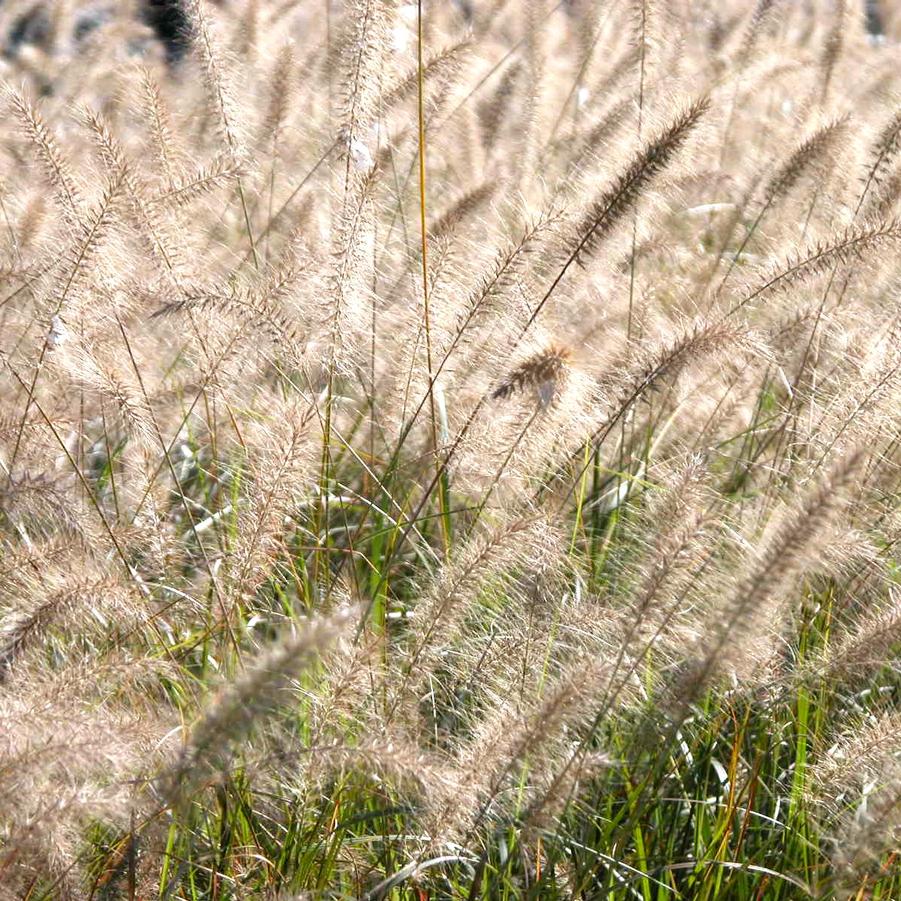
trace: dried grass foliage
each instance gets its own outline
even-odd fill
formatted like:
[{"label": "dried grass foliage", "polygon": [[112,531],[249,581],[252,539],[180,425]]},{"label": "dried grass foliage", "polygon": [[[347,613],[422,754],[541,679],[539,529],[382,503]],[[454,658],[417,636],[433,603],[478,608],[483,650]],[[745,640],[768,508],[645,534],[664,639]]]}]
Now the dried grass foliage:
[{"label": "dried grass foliage", "polygon": [[[81,897],[124,878],[118,863],[99,877],[90,848],[99,831],[146,843],[128,879],[149,897],[159,883],[168,822],[223,794],[235,773],[319,816],[339,785],[406,802],[412,814],[397,874],[367,872],[363,850],[347,848],[346,878],[376,898],[444,854],[484,868],[496,830],[509,825],[536,854],[596,784],[651,744],[671,742],[706,704],[781,705],[801,691],[829,708],[831,745],[811,749],[810,777],[793,800],[811,808],[826,872],[817,890],[855,893],[897,860],[901,819],[896,680],[884,699],[839,716],[840,703],[896,676],[901,627],[896,575],[899,419],[898,199],[901,189],[898,48],[869,45],[851,4],[728,4],[467,2],[426,5],[419,64],[417,7],[380,0],[346,0],[326,19],[305,3],[187,3],[187,57],[170,65],[127,3],[76,40],[79,4],[48,3],[48,30],[2,63],[0,186],[0,879],[6,892]],[[31,4],[0,8],[0,31]]]}]

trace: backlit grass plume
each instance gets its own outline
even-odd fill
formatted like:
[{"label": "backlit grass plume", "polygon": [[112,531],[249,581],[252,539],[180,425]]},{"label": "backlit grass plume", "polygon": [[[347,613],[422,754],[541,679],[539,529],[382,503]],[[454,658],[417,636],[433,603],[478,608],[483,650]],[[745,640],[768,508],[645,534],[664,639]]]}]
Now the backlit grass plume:
[{"label": "backlit grass plume", "polygon": [[0,10],[0,434],[0,899],[272,898],[463,899],[760,899],[901,897],[899,528],[901,365],[897,264],[901,133],[898,17],[887,3],[451,0],[447,2],[246,0],[4,1]]}]

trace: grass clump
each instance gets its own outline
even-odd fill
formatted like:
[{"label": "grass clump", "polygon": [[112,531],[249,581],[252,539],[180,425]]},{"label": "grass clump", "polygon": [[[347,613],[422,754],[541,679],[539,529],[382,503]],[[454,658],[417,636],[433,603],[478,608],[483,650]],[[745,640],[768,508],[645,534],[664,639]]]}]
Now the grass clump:
[{"label": "grass clump", "polygon": [[0,7],[0,28],[15,31],[3,61],[0,228],[0,899],[229,898],[889,899],[901,896],[901,609],[898,602],[899,341],[896,208],[901,185],[898,48],[869,42],[851,4],[720,3],[700,11],[657,2],[327,3],[177,3],[178,34],[159,46],[138,6],[18,1]]}]

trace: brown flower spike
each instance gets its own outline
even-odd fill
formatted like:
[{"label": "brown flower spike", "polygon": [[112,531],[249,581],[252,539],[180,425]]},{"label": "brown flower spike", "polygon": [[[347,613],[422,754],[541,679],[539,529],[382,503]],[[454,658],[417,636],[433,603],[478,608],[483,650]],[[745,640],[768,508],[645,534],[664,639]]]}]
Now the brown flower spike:
[{"label": "brown flower spike", "polygon": [[535,391],[539,405],[543,408],[550,406],[559,395],[561,387],[569,370],[571,354],[568,348],[551,344],[545,349],[529,357],[511,372],[492,394],[493,399],[506,399],[516,391],[531,389]]}]

